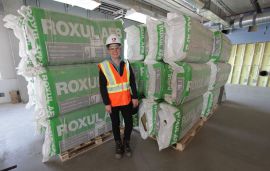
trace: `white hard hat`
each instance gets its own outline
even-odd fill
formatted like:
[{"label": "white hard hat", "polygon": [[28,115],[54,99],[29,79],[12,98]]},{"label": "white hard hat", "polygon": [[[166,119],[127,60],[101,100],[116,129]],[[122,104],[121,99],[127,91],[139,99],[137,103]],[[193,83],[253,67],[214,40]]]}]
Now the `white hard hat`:
[{"label": "white hard hat", "polygon": [[115,44],[114,43],[122,45],[121,44],[121,42],[119,37],[115,34],[111,34],[107,39],[106,42],[106,46],[107,46],[111,44]]}]

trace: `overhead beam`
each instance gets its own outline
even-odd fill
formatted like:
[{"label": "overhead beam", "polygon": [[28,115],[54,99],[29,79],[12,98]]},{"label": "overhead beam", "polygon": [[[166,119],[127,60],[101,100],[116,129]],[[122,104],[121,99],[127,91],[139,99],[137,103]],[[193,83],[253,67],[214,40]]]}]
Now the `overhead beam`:
[{"label": "overhead beam", "polygon": [[262,10],[259,4],[258,0],[250,0],[250,2],[252,5],[254,9],[257,13],[262,13]]}]

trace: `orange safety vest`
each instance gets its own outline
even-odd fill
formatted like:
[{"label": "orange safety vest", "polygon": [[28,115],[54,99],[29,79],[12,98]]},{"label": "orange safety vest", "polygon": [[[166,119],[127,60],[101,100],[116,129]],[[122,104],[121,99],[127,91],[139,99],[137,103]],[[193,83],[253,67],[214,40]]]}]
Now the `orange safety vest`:
[{"label": "orange safety vest", "polygon": [[120,75],[114,67],[112,63],[111,63],[107,60],[106,60],[101,63],[99,63],[98,67],[99,67],[105,76],[107,81],[107,86],[108,94],[111,104],[112,107],[119,106],[127,105],[131,102],[130,83],[130,76],[129,65],[128,61],[125,61],[125,64],[122,76],[120,76]]}]

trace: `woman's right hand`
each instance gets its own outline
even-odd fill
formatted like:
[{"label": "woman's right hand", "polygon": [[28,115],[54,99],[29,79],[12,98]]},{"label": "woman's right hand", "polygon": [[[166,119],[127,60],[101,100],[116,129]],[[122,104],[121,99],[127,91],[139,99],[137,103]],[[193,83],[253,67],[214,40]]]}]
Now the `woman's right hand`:
[{"label": "woman's right hand", "polygon": [[106,105],[105,108],[106,112],[110,114],[111,114],[112,111],[111,106],[112,105]]}]

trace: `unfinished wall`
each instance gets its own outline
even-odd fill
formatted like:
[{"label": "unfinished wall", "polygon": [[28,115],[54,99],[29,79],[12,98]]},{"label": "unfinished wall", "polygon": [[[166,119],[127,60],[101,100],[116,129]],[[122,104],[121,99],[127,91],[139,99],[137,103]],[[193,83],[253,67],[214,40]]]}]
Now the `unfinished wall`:
[{"label": "unfinished wall", "polygon": [[0,94],[1,92],[0,99],[0,103],[5,103],[10,102],[10,100],[9,91],[14,90],[18,90],[18,86],[17,75],[15,69],[16,66],[15,61],[15,52],[11,43],[12,43],[10,37],[14,35],[10,34],[10,31],[5,28],[4,27],[3,16],[4,18],[4,12],[2,11],[0,15],[0,44],[1,48],[0,59]]},{"label": "unfinished wall", "polygon": [[228,62],[232,64],[232,71],[228,81],[229,84],[226,85],[226,91],[228,99],[232,101],[241,101],[246,104],[249,103],[248,105],[264,111],[270,113],[270,107],[269,103],[270,99],[270,76],[265,76],[263,77],[259,76],[259,71],[264,70],[270,71],[270,24],[265,24],[257,27],[257,31],[253,32],[248,32],[247,28],[240,30],[233,31],[232,33],[228,34],[228,38],[231,40],[234,45],[232,51],[230,61]]},{"label": "unfinished wall", "polygon": [[228,80],[228,83],[234,84],[238,84],[252,86],[266,87],[270,87],[270,76],[266,75],[267,76],[261,76],[259,75],[260,71],[266,71],[270,73],[270,42],[264,42],[262,43],[239,44],[237,44],[233,46],[231,56],[229,62],[232,66],[232,68],[230,76]]}]

